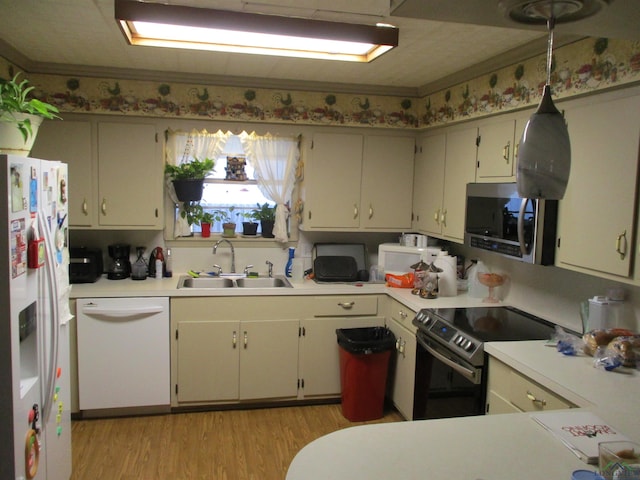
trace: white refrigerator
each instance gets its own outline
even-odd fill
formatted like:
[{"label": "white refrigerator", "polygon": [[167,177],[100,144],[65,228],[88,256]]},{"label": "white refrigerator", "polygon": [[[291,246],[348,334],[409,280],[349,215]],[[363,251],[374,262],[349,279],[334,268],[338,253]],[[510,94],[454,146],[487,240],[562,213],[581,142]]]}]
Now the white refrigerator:
[{"label": "white refrigerator", "polygon": [[67,166],[63,163],[15,156],[0,155],[0,190],[5,198],[0,204],[0,242],[4,253],[0,254],[1,271],[0,278],[0,479],[69,480],[71,473],[71,442],[69,356],[69,323],[68,238],[67,226],[68,190]]}]

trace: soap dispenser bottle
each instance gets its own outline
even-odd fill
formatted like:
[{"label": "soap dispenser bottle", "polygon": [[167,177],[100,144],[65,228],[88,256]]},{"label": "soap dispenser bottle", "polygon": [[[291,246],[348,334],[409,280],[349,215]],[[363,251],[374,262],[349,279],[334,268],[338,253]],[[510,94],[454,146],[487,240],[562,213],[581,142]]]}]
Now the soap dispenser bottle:
[{"label": "soap dispenser bottle", "polygon": [[293,247],[289,247],[288,261],[287,261],[285,269],[285,276],[291,278],[292,276],[292,271],[293,261],[295,253],[295,248]]}]

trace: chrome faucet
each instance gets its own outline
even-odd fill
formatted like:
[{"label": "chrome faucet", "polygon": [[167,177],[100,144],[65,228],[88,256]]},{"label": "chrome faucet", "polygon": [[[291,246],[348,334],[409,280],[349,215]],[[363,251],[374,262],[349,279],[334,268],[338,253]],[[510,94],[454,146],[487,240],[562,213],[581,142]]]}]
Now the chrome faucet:
[{"label": "chrome faucet", "polygon": [[217,251],[218,246],[223,242],[226,242],[229,246],[231,250],[231,272],[229,273],[236,273],[235,266],[235,250],[233,245],[229,240],[225,239],[220,239],[214,244],[213,249],[213,254],[215,255]]},{"label": "chrome faucet", "polygon": [[268,267],[268,276],[270,279],[273,275],[273,263],[267,260],[266,263],[266,264]]}]

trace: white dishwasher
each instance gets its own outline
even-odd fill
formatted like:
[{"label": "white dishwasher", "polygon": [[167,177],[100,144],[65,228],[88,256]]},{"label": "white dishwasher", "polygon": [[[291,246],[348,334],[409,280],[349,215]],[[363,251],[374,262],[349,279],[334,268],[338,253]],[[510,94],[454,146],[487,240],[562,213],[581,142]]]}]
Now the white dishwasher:
[{"label": "white dishwasher", "polygon": [[170,342],[169,299],[165,297],[147,297],[143,298],[89,298],[77,300],[78,393],[80,410],[170,405]]}]

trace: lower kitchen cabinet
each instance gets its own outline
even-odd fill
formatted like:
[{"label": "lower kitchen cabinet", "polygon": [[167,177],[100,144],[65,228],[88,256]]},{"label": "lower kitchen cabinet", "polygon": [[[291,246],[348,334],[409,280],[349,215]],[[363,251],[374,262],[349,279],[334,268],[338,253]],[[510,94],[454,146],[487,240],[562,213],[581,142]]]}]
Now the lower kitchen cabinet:
[{"label": "lower kitchen cabinet", "polygon": [[298,368],[299,320],[305,310],[305,297],[271,297],[227,297],[204,297],[174,298],[171,302],[172,350],[172,406],[178,406],[234,402],[263,399],[293,399],[297,396]]},{"label": "lower kitchen cabinet", "polygon": [[389,372],[389,395],[395,406],[405,419],[412,420],[413,415],[416,353],[417,345],[415,335],[415,328],[410,324],[416,312],[406,307],[394,299],[388,299],[387,319],[386,324],[387,328],[392,331],[396,338],[395,349],[392,353],[391,364]]},{"label": "lower kitchen cabinet", "polygon": [[310,312],[313,316],[304,319],[301,324],[300,363],[301,385],[301,393],[304,398],[324,396],[335,397],[341,393],[340,377],[339,348],[337,341],[336,329],[343,328],[359,328],[379,326],[384,326],[384,317],[378,314],[380,297],[376,295],[331,295],[312,297],[310,304]]},{"label": "lower kitchen cabinet", "polygon": [[361,327],[384,326],[384,316],[378,313],[378,303],[382,295],[331,295],[325,296],[193,297],[172,298],[171,303],[171,362],[172,406],[177,407],[260,401],[270,401],[335,397],[340,395],[340,371],[336,329]]},{"label": "lower kitchen cabinet", "polygon": [[559,395],[534,381],[495,358],[489,356],[489,373],[486,406],[486,414],[495,414],[521,412],[531,412],[575,408],[575,405]]}]

